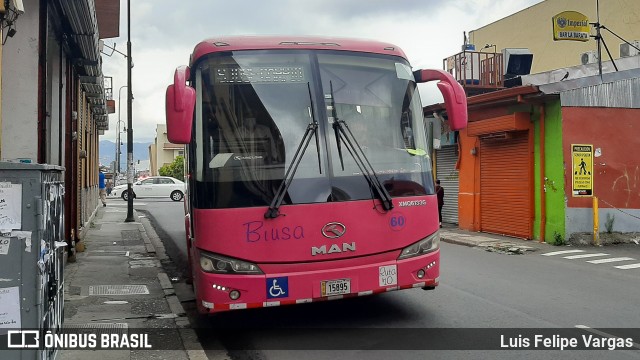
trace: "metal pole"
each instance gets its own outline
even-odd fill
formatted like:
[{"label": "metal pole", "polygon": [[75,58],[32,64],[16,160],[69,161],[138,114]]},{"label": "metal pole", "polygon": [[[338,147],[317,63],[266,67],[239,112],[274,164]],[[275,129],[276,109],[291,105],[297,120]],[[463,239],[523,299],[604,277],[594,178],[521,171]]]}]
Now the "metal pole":
[{"label": "metal pole", "polygon": [[602,72],[602,61],[601,40],[602,40],[601,35],[599,13],[599,0],[596,0],[597,21],[596,25],[597,33],[596,37],[597,41],[598,59],[599,75],[602,81],[603,77]]},{"label": "metal pole", "polygon": [[121,147],[120,133],[121,111],[121,90],[128,86],[122,86],[119,88],[118,109],[118,119],[117,130],[116,151],[116,165],[117,173],[119,174],[121,170],[120,161]]},{"label": "metal pole", "polygon": [[599,227],[599,209],[598,198],[594,195],[592,200],[593,202],[593,239],[594,245],[599,246],[600,246]]},{"label": "metal pole", "polygon": [[115,180],[117,180],[117,173],[118,175],[120,171],[119,162],[119,154],[120,134],[120,123],[118,120],[117,126],[117,130],[115,148],[114,170],[114,172],[115,176],[116,174],[116,178],[114,178],[114,183],[115,185]]},{"label": "metal pole", "polygon": [[130,5],[130,0],[127,0],[127,26],[128,30],[127,53],[127,68],[128,72],[127,76],[128,84],[128,95],[127,104],[128,108],[127,121],[127,177],[128,187],[127,185],[128,196],[127,217],[124,222],[134,222],[135,220],[133,214],[133,193],[132,189],[133,181],[133,141],[132,118],[132,62],[131,39],[131,28]]}]

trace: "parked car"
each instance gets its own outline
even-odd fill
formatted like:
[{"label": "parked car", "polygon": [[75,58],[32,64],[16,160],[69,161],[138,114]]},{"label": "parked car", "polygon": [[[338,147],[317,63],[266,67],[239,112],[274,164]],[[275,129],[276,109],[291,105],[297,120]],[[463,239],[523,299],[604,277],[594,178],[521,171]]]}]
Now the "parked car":
[{"label": "parked car", "polygon": [[[154,176],[135,182],[132,187],[134,198],[149,197],[167,197],[174,201],[179,201],[183,199],[186,188],[186,184],[182,181],[171,177],[161,176]],[[123,184],[114,187],[111,193],[112,196],[119,196],[126,201],[128,200],[127,184]]]}]

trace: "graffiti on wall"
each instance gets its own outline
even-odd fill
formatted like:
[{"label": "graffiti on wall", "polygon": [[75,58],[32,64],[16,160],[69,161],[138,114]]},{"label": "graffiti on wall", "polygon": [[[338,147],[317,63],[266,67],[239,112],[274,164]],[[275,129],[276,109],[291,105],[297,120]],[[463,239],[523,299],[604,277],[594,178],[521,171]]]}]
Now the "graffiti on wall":
[{"label": "graffiti on wall", "polygon": [[638,182],[640,175],[640,166],[636,166],[632,176],[631,176],[628,168],[625,164],[624,170],[622,175],[615,179],[613,183],[611,188],[613,191],[618,190],[625,192],[627,196],[625,207],[629,207],[633,194],[640,197],[640,192],[638,188]]}]

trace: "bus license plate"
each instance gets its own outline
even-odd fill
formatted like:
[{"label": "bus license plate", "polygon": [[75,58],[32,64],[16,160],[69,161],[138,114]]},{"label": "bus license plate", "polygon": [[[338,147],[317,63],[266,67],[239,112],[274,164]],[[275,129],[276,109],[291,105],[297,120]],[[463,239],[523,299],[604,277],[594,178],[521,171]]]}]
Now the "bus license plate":
[{"label": "bus license plate", "polygon": [[321,281],[321,292],[322,296],[329,296],[346,294],[350,294],[350,279],[339,279],[335,280]]}]

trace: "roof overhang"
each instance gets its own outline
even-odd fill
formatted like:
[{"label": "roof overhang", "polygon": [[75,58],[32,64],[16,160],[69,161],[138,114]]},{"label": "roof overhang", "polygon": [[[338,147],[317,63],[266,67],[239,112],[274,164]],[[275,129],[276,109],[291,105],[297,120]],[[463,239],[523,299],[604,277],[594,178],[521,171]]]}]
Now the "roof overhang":
[{"label": "roof overhang", "polygon": [[[482,108],[513,105],[525,103],[538,103],[543,102],[545,97],[536,86],[521,86],[500,90],[473,96],[467,98],[467,106],[468,110],[472,110]],[[429,115],[435,112],[439,112],[445,110],[445,105],[442,103],[424,107],[423,110],[425,115]]]}]

